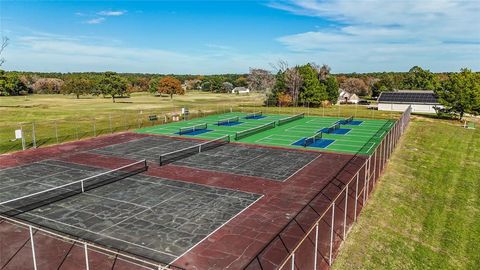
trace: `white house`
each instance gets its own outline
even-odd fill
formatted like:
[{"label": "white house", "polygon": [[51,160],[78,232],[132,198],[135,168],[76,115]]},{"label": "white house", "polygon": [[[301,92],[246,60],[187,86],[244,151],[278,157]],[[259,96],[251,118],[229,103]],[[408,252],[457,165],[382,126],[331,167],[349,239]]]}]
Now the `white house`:
[{"label": "white house", "polygon": [[389,111],[403,111],[411,105],[412,107],[412,112],[425,113],[436,113],[434,107],[442,107],[438,101],[437,97],[433,91],[421,90],[399,90],[395,92],[382,92],[378,99],[378,110]]},{"label": "white house", "polygon": [[357,95],[353,93],[349,93],[341,89],[340,88],[340,92],[337,103],[339,104],[343,103],[343,104],[347,103],[356,104],[360,101],[360,99]]},{"label": "white house", "polygon": [[243,87],[235,87],[232,91],[231,93],[246,94],[247,94],[251,91],[247,88]]}]

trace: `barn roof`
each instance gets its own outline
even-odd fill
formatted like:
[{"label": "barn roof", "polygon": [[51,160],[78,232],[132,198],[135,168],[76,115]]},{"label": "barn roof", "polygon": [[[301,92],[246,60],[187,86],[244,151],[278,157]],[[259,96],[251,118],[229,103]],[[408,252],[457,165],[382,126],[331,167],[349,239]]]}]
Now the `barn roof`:
[{"label": "barn roof", "polygon": [[418,104],[439,104],[437,95],[432,91],[410,91],[402,90],[404,91],[392,92],[382,92],[379,97],[378,100],[379,103],[395,103]]}]

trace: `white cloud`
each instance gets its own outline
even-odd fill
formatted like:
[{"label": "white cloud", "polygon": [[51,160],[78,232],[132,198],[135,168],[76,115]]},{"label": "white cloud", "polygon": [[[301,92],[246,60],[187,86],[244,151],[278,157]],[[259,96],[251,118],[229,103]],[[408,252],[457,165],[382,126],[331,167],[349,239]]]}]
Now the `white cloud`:
[{"label": "white cloud", "polygon": [[283,10],[297,15],[319,17],[331,21],[332,24],[317,28],[312,31],[280,37],[276,39],[292,51],[300,54],[323,58],[322,62],[331,61],[332,65],[341,66],[349,71],[357,71],[393,69],[407,70],[411,65],[421,65],[434,70],[440,71],[444,70],[448,71],[457,70],[464,65],[476,69],[480,69],[480,24],[477,17],[480,12],[480,2],[476,1],[446,0],[413,0],[391,1],[376,0],[362,1],[340,0],[296,0],[270,3],[270,7]]},{"label": "white cloud", "polygon": [[114,11],[110,10],[108,11],[101,11],[97,13],[98,15],[105,16],[121,16],[127,13],[127,11],[125,10],[120,10]]},{"label": "white cloud", "polygon": [[106,19],[102,17],[98,17],[100,18],[96,18],[85,21],[86,24],[99,24],[103,23]]},{"label": "white cloud", "polygon": [[6,70],[56,71],[64,72],[87,71],[102,71],[111,70],[119,72],[173,73],[182,74],[207,74],[235,72],[240,73],[247,73],[249,67],[260,67],[269,68],[268,64],[279,59],[283,55],[267,54],[243,54],[235,53],[234,49],[220,53],[210,49],[185,53],[154,48],[138,48],[122,46],[115,44],[104,45],[108,43],[100,38],[84,37],[74,37],[44,34],[36,34],[13,39],[12,41],[15,45],[10,48],[4,56],[8,59],[13,59],[5,64]]}]

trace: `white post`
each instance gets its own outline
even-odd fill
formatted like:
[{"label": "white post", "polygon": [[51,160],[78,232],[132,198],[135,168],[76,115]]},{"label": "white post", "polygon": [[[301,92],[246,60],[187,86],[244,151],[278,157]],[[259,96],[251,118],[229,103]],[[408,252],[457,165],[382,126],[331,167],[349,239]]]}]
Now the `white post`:
[{"label": "white post", "polygon": [[355,212],[354,217],[354,221],[356,221],[357,213],[358,196],[358,190],[359,176],[359,172],[357,172],[356,179],[355,197],[355,203],[354,208]]},{"label": "white post", "polygon": [[376,161],[377,150],[375,150],[374,155],[374,160],[373,173],[373,177],[375,183],[376,181],[376,171],[377,159]]},{"label": "white post", "polygon": [[36,136],[35,132],[36,134],[35,127],[35,122],[32,122],[32,131],[33,147],[36,148],[37,148],[36,141]]},{"label": "white post", "polygon": [[345,199],[344,216],[344,221],[343,236],[343,240],[345,240],[346,236],[347,217],[348,200],[348,184],[347,184],[345,192]]},{"label": "white post", "polygon": [[59,141],[58,140],[58,128],[56,120],[55,122],[54,120],[55,132],[56,139],[57,145]]},{"label": "white post", "polygon": [[367,179],[367,174],[368,158],[365,163],[364,181],[364,186],[363,190],[364,194],[364,198],[363,202],[365,206],[366,196],[369,194],[366,194],[368,190]]},{"label": "white post", "polygon": [[90,270],[90,266],[88,262],[88,247],[86,242],[84,245],[83,243],[83,245],[85,252],[85,268],[86,270]]},{"label": "white post", "polygon": [[81,181],[80,180],[82,193],[86,192],[84,190],[84,183],[85,182]]},{"label": "white post", "polygon": [[96,137],[96,120],[94,116],[93,121],[93,125],[94,137]]},{"label": "white post", "polygon": [[291,259],[291,270],[295,270],[295,253],[293,253]]},{"label": "white post", "polygon": [[36,256],[35,253],[34,241],[32,228],[33,227],[29,226],[30,240],[31,244],[32,254],[34,270],[37,270]]},{"label": "white post", "polygon": [[317,255],[318,251],[318,223],[316,224],[315,235],[315,245],[314,262],[314,270],[317,270],[317,266],[318,254]]},{"label": "white post", "polygon": [[111,112],[109,115],[109,125],[110,133],[113,133],[112,127],[112,123]]},{"label": "white post", "polygon": [[333,202],[332,205],[332,211],[331,228],[330,242],[329,255],[329,265],[331,266],[333,262],[332,261],[333,246],[333,242],[334,224],[334,220],[335,206],[335,202]]},{"label": "white post", "polygon": [[20,125],[21,134],[22,150],[26,150],[26,146],[25,137],[23,130],[23,125]]}]

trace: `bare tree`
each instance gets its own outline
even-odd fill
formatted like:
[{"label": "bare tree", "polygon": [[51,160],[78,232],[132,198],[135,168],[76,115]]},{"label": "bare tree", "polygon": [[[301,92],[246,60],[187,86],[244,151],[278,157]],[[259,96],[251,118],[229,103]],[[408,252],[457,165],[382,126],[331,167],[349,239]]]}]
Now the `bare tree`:
[{"label": "bare tree", "polygon": [[0,45],[0,66],[2,66],[4,62],[5,64],[5,59],[2,57],[1,57],[4,50],[7,46],[8,45],[8,41],[9,41],[8,37],[2,37],[2,41]]},{"label": "bare tree", "polygon": [[277,61],[277,63],[270,63],[270,66],[277,72],[282,72],[282,73],[286,71],[289,67],[288,62],[280,59],[280,60]]},{"label": "bare tree", "polygon": [[287,86],[292,97],[292,101],[294,106],[298,105],[298,101],[299,91],[303,83],[303,79],[298,69],[299,68],[293,67],[295,68],[290,68],[285,71],[285,83]]},{"label": "bare tree", "polygon": [[318,75],[318,79],[322,82],[327,81],[325,80],[329,77],[331,69],[328,65],[324,64],[321,66],[315,63],[311,63],[311,66],[317,71]]},{"label": "bare tree", "polygon": [[275,82],[275,78],[274,77],[269,71],[261,69],[256,69],[250,68],[250,72],[247,79],[249,88],[253,91],[263,92],[265,93],[269,91],[273,86]]},{"label": "bare tree", "polygon": [[367,95],[368,93],[368,87],[367,85],[362,79],[358,78],[348,78],[340,84],[340,87],[345,91],[349,93],[354,93],[358,95]]}]

